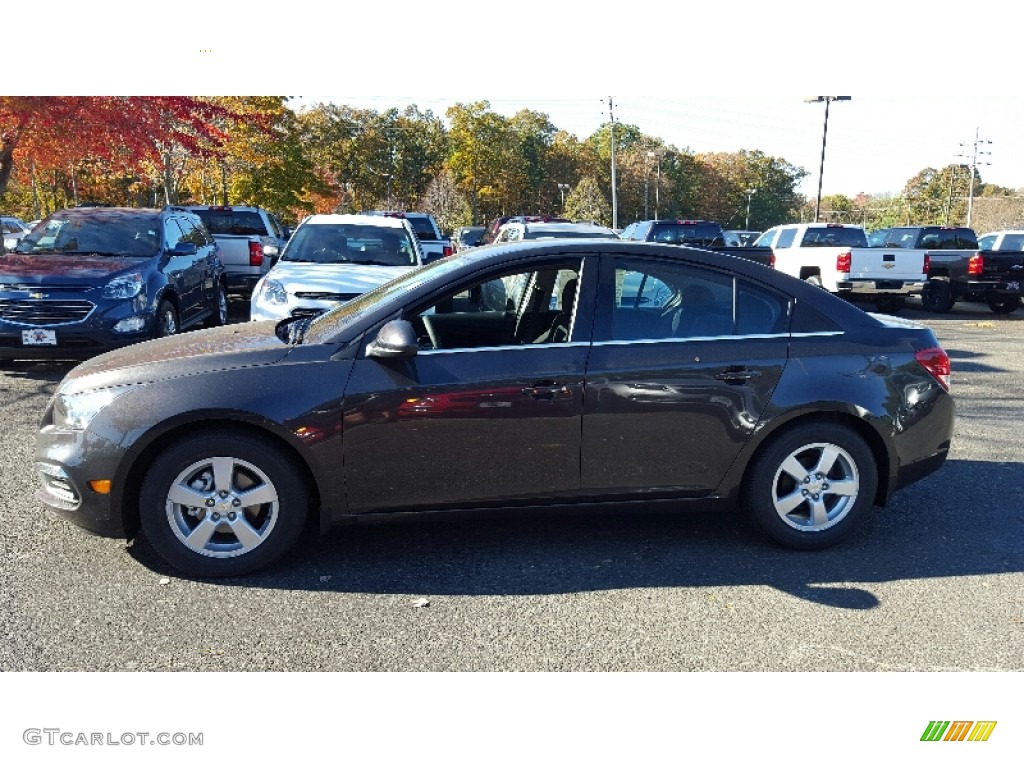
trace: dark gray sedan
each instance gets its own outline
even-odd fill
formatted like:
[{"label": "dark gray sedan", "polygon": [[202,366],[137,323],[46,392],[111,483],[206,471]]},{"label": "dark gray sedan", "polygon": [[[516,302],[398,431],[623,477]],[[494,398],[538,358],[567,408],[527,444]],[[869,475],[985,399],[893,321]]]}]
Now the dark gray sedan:
[{"label": "dark gray sedan", "polygon": [[143,343],[84,362],[67,375],[43,416],[36,455],[41,501],[74,522],[100,534],[133,537],[141,532],[167,561],[182,572],[207,577],[239,575],[270,564],[291,548],[307,525],[320,530],[353,516],[414,511],[653,501],[744,509],[777,543],[808,550],[838,543],[896,490],[940,468],[949,450],[954,416],[949,360],[930,329],[904,320],[869,314],[808,284],[743,259],[683,247],[607,240],[553,240],[489,247],[423,267],[318,317],[241,324]]}]

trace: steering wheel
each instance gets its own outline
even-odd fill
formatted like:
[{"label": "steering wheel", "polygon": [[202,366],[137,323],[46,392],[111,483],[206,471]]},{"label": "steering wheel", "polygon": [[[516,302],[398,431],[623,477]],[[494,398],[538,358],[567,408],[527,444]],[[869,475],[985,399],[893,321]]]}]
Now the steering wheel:
[{"label": "steering wheel", "polygon": [[422,320],[427,333],[433,348],[437,350],[441,348],[436,330],[433,325],[430,315],[422,315]]}]

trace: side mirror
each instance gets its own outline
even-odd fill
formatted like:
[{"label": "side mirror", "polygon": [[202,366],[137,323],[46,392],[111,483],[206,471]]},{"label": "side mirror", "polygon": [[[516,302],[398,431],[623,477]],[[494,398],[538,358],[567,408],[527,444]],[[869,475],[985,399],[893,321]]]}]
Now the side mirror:
[{"label": "side mirror", "polygon": [[406,320],[392,320],[382,326],[373,342],[367,347],[367,357],[384,358],[389,359],[414,357],[418,352],[419,345],[413,326]]},{"label": "side mirror", "polygon": [[264,255],[268,258],[274,260],[279,256],[279,248],[275,245],[263,245],[263,251]]}]

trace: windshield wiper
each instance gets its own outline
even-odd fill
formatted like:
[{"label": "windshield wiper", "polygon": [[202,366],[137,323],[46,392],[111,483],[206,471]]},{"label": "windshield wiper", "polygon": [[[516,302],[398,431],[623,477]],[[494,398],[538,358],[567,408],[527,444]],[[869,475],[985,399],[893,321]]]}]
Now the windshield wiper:
[{"label": "windshield wiper", "polygon": [[95,250],[59,250],[54,252],[64,255],[90,255],[106,257],[124,257],[145,258],[145,256],[138,254],[133,254],[126,252],[99,251]]},{"label": "windshield wiper", "polygon": [[360,265],[394,266],[411,266],[410,264],[400,265],[396,264],[392,261],[386,261],[367,259],[366,260],[350,261],[350,263]]}]

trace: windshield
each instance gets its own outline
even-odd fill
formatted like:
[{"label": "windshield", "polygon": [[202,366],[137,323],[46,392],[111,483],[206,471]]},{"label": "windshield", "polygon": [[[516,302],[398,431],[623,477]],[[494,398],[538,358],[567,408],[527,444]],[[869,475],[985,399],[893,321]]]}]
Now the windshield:
[{"label": "windshield", "polygon": [[858,227],[829,226],[821,227],[808,227],[800,243],[801,247],[831,247],[835,246],[854,247],[867,247],[867,238],[864,230]]},{"label": "windshield", "polygon": [[710,245],[721,236],[721,227],[716,224],[696,222],[692,223],[655,223],[647,240],[661,243]]},{"label": "windshield", "polygon": [[416,237],[426,240],[433,240],[437,239],[435,231],[430,220],[424,216],[419,216],[407,215],[406,217],[414,231]]},{"label": "windshield", "polygon": [[122,212],[112,216],[110,212],[66,211],[54,214],[39,225],[21,240],[14,252],[24,254],[96,254],[129,257],[152,257],[159,252],[161,237],[160,216],[146,213]]},{"label": "windshield", "polygon": [[329,264],[345,263],[390,266],[410,267],[418,264],[416,250],[405,228],[343,223],[307,223],[296,230],[281,257],[281,261]]},{"label": "windshield", "polygon": [[399,277],[315,317],[305,335],[306,343],[319,343],[338,338],[343,331],[380,305],[401,294],[414,290],[427,281],[440,276],[443,281],[443,273],[458,269],[462,262],[455,259],[442,259],[403,274]]},{"label": "windshield", "polygon": [[203,221],[211,235],[231,235],[264,237],[269,234],[267,226],[258,212],[254,211],[214,208],[216,209],[193,209]]}]

